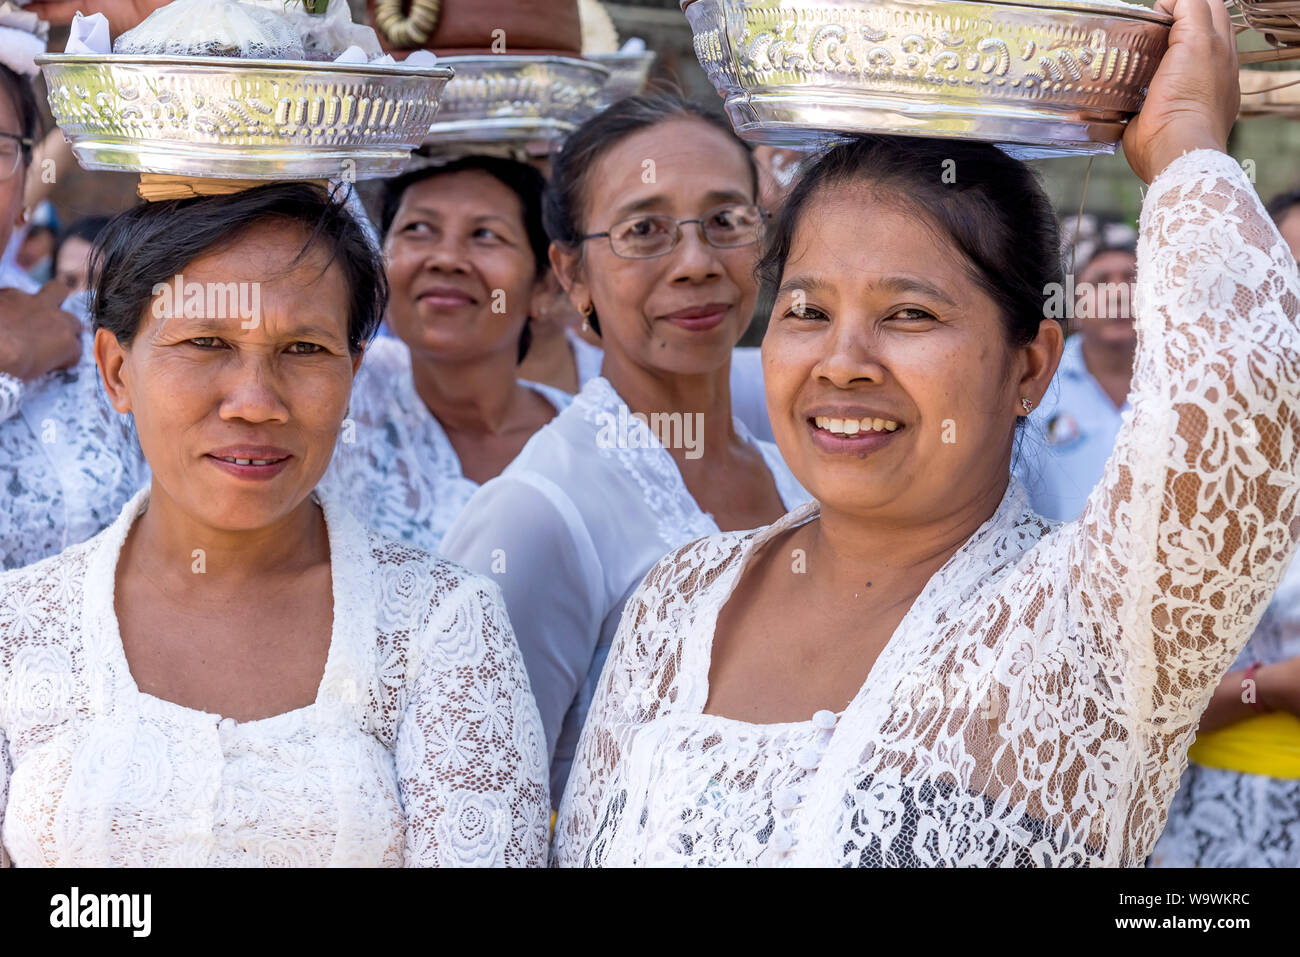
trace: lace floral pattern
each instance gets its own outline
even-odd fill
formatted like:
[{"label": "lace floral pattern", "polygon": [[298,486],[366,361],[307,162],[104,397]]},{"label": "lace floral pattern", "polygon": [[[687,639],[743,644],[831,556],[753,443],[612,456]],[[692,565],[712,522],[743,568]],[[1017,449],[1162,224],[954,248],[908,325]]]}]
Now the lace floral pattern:
[{"label": "lace floral pattern", "polygon": [[545,753],[539,719],[498,588],[455,565],[367,530],[325,495],[320,497],[329,530],[335,615],[325,672],[314,704],[266,719],[239,723],[140,693],[129,672],[113,607],[114,570],[129,527],[148,502],[142,491],[108,530],[34,566],[0,575],[0,808],[0,864],[99,866],[331,866],[538,865],[544,862],[549,821]]},{"label": "lace floral pattern", "polygon": [[[1170,807],[1167,824],[1148,862],[1149,866],[1178,867],[1300,867],[1300,780],[1274,778],[1191,764],[1187,767]],[[1229,671],[1238,671],[1257,661],[1267,665],[1300,656],[1300,561],[1293,561],[1249,642]]]},{"label": "lace floral pattern", "polygon": [[[764,530],[710,536],[661,560],[628,602],[592,705],[557,823],[553,860],[558,864],[981,865],[1139,865],[1157,842],[1199,718],[1214,688],[1250,635],[1294,550],[1300,446],[1300,282],[1289,254],[1235,161],[1219,153],[1199,150],[1172,163],[1153,184],[1143,210],[1139,286],[1153,293],[1138,303],[1139,346],[1130,410],[1103,478],[1078,522],[1058,526],[1033,514],[1014,478],[997,510],[925,586],[842,717],[817,716],[802,729],[750,725],[703,714],[715,621],[750,556],[773,536],[819,515],[813,502]],[[763,735],[803,735],[796,743],[769,745]],[[830,734],[807,744],[819,720]]]},{"label": "lace floral pattern", "polygon": [[[393,538],[436,553],[449,527],[480,485],[464,476],[457,453],[440,424],[415,391],[409,350],[399,339],[381,338],[372,342],[354,381],[350,409],[322,486],[348,503],[362,523]],[[573,398],[561,390],[522,380],[561,411]]]},{"label": "lace floral pattern", "polygon": [[[615,459],[636,484],[646,507],[656,518],[658,535],[667,549],[712,533],[718,529],[711,516],[701,510],[687,488],[679,468],[647,424],[634,416],[608,380],[597,376],[589,381],[574,400],[574,405],[597,435],[596,446],[601,457]],[[733,423],[738,435],[760,452],[773,476],[778,491],[786,505],[807,500],[807,495],[793,478],[775,445],[757,440],[739,417]],[[601,442],[600,433],[611,426],[627,440],[613,443]]]},{"label": "lace floral pattern", "polygon": [[92,333],[85,332],[80,361],[70,369],[52,372],[11,393],[9,415],[5,417],[3,383],[0,387],[0,570],[19,568],[59,552],[70,545],[87,540],[114,520],[124,503],[148,481],[148,469],[138,448],[131,417],[113,411],[101,384],[93,356]]}]

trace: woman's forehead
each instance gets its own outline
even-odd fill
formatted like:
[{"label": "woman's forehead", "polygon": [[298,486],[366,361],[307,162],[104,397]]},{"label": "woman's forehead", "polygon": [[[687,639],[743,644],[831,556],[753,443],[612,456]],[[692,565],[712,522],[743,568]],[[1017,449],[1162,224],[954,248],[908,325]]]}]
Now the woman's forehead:
[{"label": "woman's forehead", "polygon": [[620,206],[651,194],[672,195],[703,195],[710,192],[736,194],[752,200],[754,180],[750,159],[742,146],[709,123],[693,119],[672,119],[630,134],[610,147],[597,161],[590,177],[590,200],[601,207]]},{"label": "woman's forehead", "polygon": [[400,213],[418,209],[436,211],[455,209],[507,215],[522,219],[523,203],[515,191],[485,170],[466,169],[432,176],[412,184],[403,192]]}]

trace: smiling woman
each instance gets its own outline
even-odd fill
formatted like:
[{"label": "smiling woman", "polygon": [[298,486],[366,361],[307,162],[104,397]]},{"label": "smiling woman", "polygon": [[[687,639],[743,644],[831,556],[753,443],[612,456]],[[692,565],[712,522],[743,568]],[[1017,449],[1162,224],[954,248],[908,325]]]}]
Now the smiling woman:
[{"label": "smiling woman", "polygon": [[558,816],[553,860],[563,865],[1140,866],[1159,835],[1202,710],[1272,594],[1296,546],[1300,455],[1300,276],[1239,165],[1223,151],[1238,105],[1230,19],[1218,0],[1164,0],[1175,18],[1169,46],[1124,146],[1132,169],[1148,183],[1139,249],[1138,351],[1131,406],[1103,478],[1077,522],[1061,525],[1035,515],[1009,469],[1019,421],[1039,403],[1061,354],[1061,331],[1042,301],[1058,270],[1046,202],[1028,171],[994,147],[887,137],[848,139],[814,164],[786,203],[764,269],[779,292],[762,351],[772,425],[783,456],[816,500],[758,531],[711,535],[661,560],[627,602]]},{"label": "smiling woman", "polygon": [[544,179],[531,166],[505,159],[471,155],[441,166],[420,169],[387,182],[382,217],[386,271],[391,290],[386,322],[397,337],[374,341],[353,386],[350,419],[324,482],[350,503],[365,524],[408,543],[436,552],[449,526],[481,483],[499,474],[538,430],[570,403],[572,397],[558,389],[518,379],[518,366],[529,347],[529,322],[548,270],[546,234],[540,217]]},{"label": "smiling woman", "polygon": [[383,312],[385,287],[379,255],[343,205],[317,185],[280,183],[236,193],[139,206],[109,223],[93,259],[95,354],[112,405],[133,416],[153,480],[103,533],[52,558],[0,577],[0,721],[0,857],[22,865],[337,865],[540,864],[544,859],[547,802],[540,724],[497,587],[427,553],[365,529],[329,494],[314,492],[337,440],[357,367]]},{"label": "smiling woman", "polygon": [[704,534],[766,523],[807,498],[771,444],[756,440],[732,413],[729,379],[732,351],[752,317],[756,292],[754,273],[765,214],[756,205],[757,178],[748,149],[723,122],[697,106],[666,95],[622,100],[575,131],[554,163],[545,212],[553,267],[574,303],[604,342],[603,374],[586,383],[570,407],[541,429],[510,467],[473,497],[443,542],[445,554],[500,581],[536,694],[552,759],[552,798],[558,802],[591,696],[625,601],[648,568],[668,551]]}]

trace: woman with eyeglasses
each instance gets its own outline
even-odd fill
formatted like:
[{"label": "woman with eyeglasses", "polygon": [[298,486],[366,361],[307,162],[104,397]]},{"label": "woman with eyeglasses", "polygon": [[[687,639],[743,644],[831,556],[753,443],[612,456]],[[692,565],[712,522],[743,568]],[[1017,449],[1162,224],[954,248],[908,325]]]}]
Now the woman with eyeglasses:
[{"label": "woman with eyeglasses", "polygon": [[[147,480],[147,471],[128,417],[115,412],[107,401],[96,374],[83,296],[68,298],[69,288],[56,279],[39,288],[20,270],[12,266],[0,272],[0,491],[0,570],[22,567],[85,540],[109,524],[132,494]],[[23,213],[24,193],[40,116],[29,79],[8,66],[0,65],[0,248],[4,248]],[[9,32],[0,30],[0,59],[8,59]]]},{"label": "woman with eyeglasses", "polygon": [[542,716],[551,760],[552,801],[558,802],[589,703],[625,601],[646,571],[665,553],[705,534],[766,524],[806,498],[772,445],[756,440],[732,414],[729,377],[732,350],[751,319],[757,287],[753,276],[764,219],[756,203],[757,178],[749,151],[725,123],[698,107],[670,96],[641,96],[622,100],[574,131],[554,165],[545,205],[552,264],[571,299],[604,343],[603,375],[587,382],[572,405],[534,437],[514,463],[473,497],[443,543],[444,554],[492,577],[503,589]]},{"label": "woman with eyeglasses", "polygon": [[573,396],[559,389],[519,379],[519,363],[529,351],[529,317],[538,309],[549,270],[546,233],[542,223],[543,175],[525,163],[489,156],[467,156],[445,164],[418,169],[385,182],[381,222],[386,273],[391,292],[386,319],[395,336],[375,339],[353,384],[350,412],[324,483],[344,498],[367,526],[435,553],[450,525],[481,484],[500,473],[539,429],[570,403]]}]

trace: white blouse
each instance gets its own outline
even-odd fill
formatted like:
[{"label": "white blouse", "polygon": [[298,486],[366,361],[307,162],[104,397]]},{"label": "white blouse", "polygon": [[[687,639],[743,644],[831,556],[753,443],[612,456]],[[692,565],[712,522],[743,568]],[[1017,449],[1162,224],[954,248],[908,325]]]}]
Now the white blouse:
[{"label": "white blouse", "polygon": [[750,558],[770,539],[819,515],[813,502],[761,531],[712,535],[660,561],[628,603],[587,724],[557,822],[552,861],[564,865],[1140,865],[1157,841],[1201,712],[1258,621],[1295,548],[1300,442],[1300,281],[1294,262],[1236,161],[1218,151],[1197,151],[1179,158],[1156,178],[1145,200],[1139,258],[1138,350],[1130,409],[1103,478],[1078,522],[1060,525],[1034,515],[1014,478],[997,510],[926,584],[844,712],[786,725],[755,724],[704,714],[715,623]]},{"label": "white blouse", "polygon": [[108,401],[93,357],[93,334],[86,319],[83,296],[76,295],[65,302],[63,308],[83,317],[82,353],[78,362],[69,369],[54,371],[26,384],[8,376],[0,376],[0,570],[23,567],[87,539],[111,523],[127,500],[149,480],[149,471],[138,445],[131,416],[117,413]]},{"label": "white blouse", "polygon": [[[754,437],[767,441],[773,441],[773,433],[768,416],[760,349],[756,347],[738,347],[733,350],[729,377],[733,415],[744,423]],[[603,362],[603,349],[589,343],[572,330],[566,330],[575,359],[580,388],[592,379],[600,375]]]},{"label": "white blouse", "polygon": [[[459,457],[442,427],[415,390],[409,348],[399,339],[384,337],[371,341],[353,384],[350,407],[321,487],[344,500],[366,526],[431,552],[437,552],[448,528],[480,485],[463,474]],[[560,410],[568,406],[573,396],[551,386],[519,380]]]},{"label": "white blouse", "polygon": [[[644,424],[635,419],[606,378],[590,379],[568,409],[537,433],[502,475],[485,484],[466,507],[443,542],[444,554],[496,580],[502,587],[538,703],[551,759],[552,800],[558,803],[595,686],[627,598],[650,567],[672,549],[720,530],[711,516],[703,512],[690,493],[673,458]],[[761,453],[787,509],[808,500],[808,495],[793,478],[775,446],[756,440],[738,419],[735,430]]]},{"label": "white blouse", "polygon": [[[1300,779],[1282,779],[1189,763],[1170,806],[1167,823],[1147,863],[1151,867],[1300,867]],[[1240,671],[1255,661],[1270,665],[1300,656],[1300,560],[1293,560],[1250,640],[1229,670]]]},{"label": "white blouse", "polygon": [[144,489],[103,533],[39,564],[0,575],[0,859],[20,866],[537,865],[544,863],[549,821],[544,742],[524,669],[496,586],[446,561],[364,529],[341,505],[319,496],[328,528],[334,615],[327,661],[315,703],[265,719],[243,722],[187,708],[139,691],[128,668],[114,610],[115,571],[127,531],[149,501]]}]

